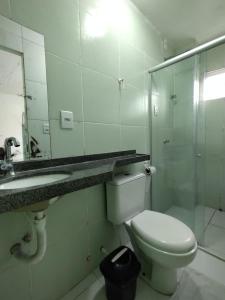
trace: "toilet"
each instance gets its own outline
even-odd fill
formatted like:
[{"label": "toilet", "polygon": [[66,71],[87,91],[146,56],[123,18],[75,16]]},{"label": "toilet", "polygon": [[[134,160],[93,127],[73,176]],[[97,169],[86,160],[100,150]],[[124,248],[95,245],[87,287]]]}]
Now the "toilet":
[{"label": "toilet", "polygon": [[124,224],[130,238],[133,248],[141,263],[142,267],[142,276],[154,289],[169,296],[175,292],[177,284],[177,269],[184,267],[192,262],[197,252],[197,242],[195,237],[190,228],[180,221],[172,217],[162,213],[146,210],[144,210],[145,188],[145,184],[146,178],[145,174],[133,174],[119,175],[114,177],[113,181],[107,183],[107,219],[115,225],[120,225]]}]

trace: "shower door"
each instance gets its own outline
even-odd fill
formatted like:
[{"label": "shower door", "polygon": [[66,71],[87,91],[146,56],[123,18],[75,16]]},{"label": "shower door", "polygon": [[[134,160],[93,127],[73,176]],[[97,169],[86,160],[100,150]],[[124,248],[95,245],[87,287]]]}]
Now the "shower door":
[{"label": "shower door", "polygon": [[156,165],[157,173],[152,176],[152,209],[171,215],[187,224],[194,232],[200,245],[204,250],[225,260],[225,43],[179,62],[151,73],[151,141],[152,165]]},{"label": "shower door", "polygon": [[223,44],[200,54],[200,96],[198,120],[199,128],[197,143],[198,151],[200,155],[197,161],[198,193],[198,200],[204,207],[204,233],[199,240],[202,247],[209,252],[225,260],[225,45]]},{"label": "shower door", "polygon": [[199,239],[203,231],[204,215],[204,206],[200,204],[197,196],[198,192],[198,184],[197,179],[200,166],[198,165],[201,158],[197,141],[201,126],[199,116],[200,112],[199,101],[199,56],[194,56],[185,60],[155,72],[151,73],[151,106],[152,116],[151,121],[152,139],[151,143],[152,163],[157,168],[157,172],[152,178],[152,210],[159,211],[170,215],[179,219],[189,226],[194,231]]}]

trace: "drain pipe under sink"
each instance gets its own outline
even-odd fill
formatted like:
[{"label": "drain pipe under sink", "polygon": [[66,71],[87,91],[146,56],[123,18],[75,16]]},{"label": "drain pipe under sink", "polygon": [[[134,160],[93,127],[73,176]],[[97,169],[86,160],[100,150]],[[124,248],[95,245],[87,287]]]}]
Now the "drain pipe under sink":
[{"label": "drain pipe under sink", "polygon": [[46,252],[47,246],[47,242],[46,221],[46,216],[44,211],[40,211],[38,212],[34,212],[32,216],[32,224],[34,229],[35,229],[37,240],[37,245],[36,250],[34,254],[28,254],[23,251],[20,243],[15,244],[10,250],[11,254],[20,261],[25,263],[36,264],[40,262],[43,258]]}]

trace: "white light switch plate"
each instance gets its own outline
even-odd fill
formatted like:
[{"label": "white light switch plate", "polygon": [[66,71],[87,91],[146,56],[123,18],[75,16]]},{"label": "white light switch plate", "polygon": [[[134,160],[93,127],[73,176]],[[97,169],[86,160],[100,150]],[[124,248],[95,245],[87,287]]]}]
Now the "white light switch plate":
[{"label": "white light switch plate", "polygon": [[70,129],[74,128],[74,125],[73,112],[69,111],[61,111],[61,127],[64,129]]}]

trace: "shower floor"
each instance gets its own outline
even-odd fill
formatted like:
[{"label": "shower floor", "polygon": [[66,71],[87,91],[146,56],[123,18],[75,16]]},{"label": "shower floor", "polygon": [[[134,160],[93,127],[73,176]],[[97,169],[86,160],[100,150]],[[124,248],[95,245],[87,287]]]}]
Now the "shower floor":
[{"label": "shower floor", "polygon": [[198,205],[194,211],[189,210],[181,207],[176,206],[172,206],[166,213],[182,221],[186,224],[196,232],[200,246],[204,247],[207,251],[224,259],[225,261],[225,212],[221,211],[209,207],[205,207]]},{"label": "shower floor", "polygon": [[204,235],[201,242],[205,248],[209,250],[213,253],[216,254],[224,259],[225,259],[225,212],[217,211],[219,210],[214,210],[213,215],[206,227]]}]

